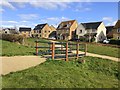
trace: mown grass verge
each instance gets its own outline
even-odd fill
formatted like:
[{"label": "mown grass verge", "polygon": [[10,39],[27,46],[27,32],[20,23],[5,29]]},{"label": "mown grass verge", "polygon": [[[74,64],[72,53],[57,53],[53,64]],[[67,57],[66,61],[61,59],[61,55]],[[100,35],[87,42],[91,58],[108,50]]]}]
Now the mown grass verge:
[{"label": "mown grass verge", "polygon": [[53,60],[49,60],[44,63],[34,67],[30,68],[26,70],[20,71],[13,73],[7,74],[9,75],[2,76],[2,84],[3,88],[118,88],[118,81],[120,81],[120,77],[118,74],[120,73],[118,67],[119,66],[117,62],[112,61],[104,59],[91,57],[83,57],[85,58],[81,58],[86,60],[86,63],[84,64],[78,62],[73,60],[68,62],[62,61]]}]

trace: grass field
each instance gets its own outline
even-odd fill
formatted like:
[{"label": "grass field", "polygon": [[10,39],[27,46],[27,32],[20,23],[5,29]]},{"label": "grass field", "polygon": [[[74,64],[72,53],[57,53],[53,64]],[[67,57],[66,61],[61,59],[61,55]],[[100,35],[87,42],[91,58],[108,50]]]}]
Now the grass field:
[{"label": "grass field", "polygon": [[91,44],[86,45],[88,46],[88,52],[97,54],[110,56],[115,57],[120,57],[119,53],[120,51],[120,47],[119,49],[117,48],[105,46],[100,46],[93,44],[94,45]]},{"label": "grass field", "polygon": [[[25,44],[23,45],[19,45],[15,43],[10,43],[12,42],[5,41],[0,40],[0,42],[2,41],[2,54],[3,56],[7,56],[22,55],[33,55],[35,52],[35,47],[34,49],[35,45],[35,40],[37,39],[31,38],[27,39],[25,39]],[[89,44],[87,45],[88,49],[87,52],[88,50],[88,52],[97,54],[110,56],[115,57],[120,57],[119,53],[120,49],[112,47],[104,46],[100,46],[93,44]],[[46,43],[39,43],[39,46],[44,46],[42,47],[47,46],[49,45]],[[51,42],[48,40],[42,39],[38,39],[41,41],[47,42]],[[41,52],[47,50],[45,49],[41,49]],[[76,46],[72,47],[75,48],[75,47]]]},{"label": "grass field", "polygon": [[[0,44],[0,48],[2,48],[2,54],[0,55],[5,56],[11,56],[24,55],[34,55],[35,53],[35,39],[25,39],[25,44],[24,45],[20,45],[16,43],[9,42],[9,41],[0,40],[0,43],[2,43],[2,47]],[[39,46],[47,46],[47,44],[39,43]],[[47,40],[41,39],[38,40],[47,42]]]},{"label": "grass field", "polygon": [[87,60],[85,64],[80,63],[76,61],[68,61],[70,62],[61,61],[49,60],[42,64],[28,69],[26,70],[20,71],[13,73],[7,74],[9,75],[2,76],[2,84],[3,88],[118,88],[118,81],[120,80],[120,76],[118,76],[119,71],[118,70],[118,64],[119,63],[108,60],[98,58],[90,57],[84,57],[83,59]]}]

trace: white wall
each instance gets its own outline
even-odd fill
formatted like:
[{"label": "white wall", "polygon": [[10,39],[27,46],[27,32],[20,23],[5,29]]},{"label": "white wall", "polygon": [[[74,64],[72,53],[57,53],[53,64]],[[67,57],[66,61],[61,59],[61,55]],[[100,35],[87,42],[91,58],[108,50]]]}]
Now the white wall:
[{"label": "white wall", "polygon": [[96,34],[97,38],[95,39],[97,39],[96,42],[100,41],[104,41],[102,40],[106,39],[106,28],[103,22],[102,22],[98,28],[97,31],[97,36]]},{"label": "white wall", "polygon": [[[86,31],[83,25],[81,24],[79,24],[76,30],[76,36],[77,34],[79,39],[80,36],[84,36],[86,33]],[[80,30],[82,30],[82,33],[80,33]]]}]

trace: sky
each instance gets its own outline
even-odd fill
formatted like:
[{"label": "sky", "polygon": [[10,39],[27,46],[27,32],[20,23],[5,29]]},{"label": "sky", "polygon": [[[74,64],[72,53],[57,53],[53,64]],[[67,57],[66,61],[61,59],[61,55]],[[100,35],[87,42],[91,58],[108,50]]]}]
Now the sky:
[{"label": "sky", "polygon": [[103,21],[106,26],[115,25],[116,21],[117,23],[118,18],[120,19],[118,12],[118,8],[120,8],[120,4],[118,4],[118,2],[81,2],[44,2],[36,1],[32,2],[24,0],[26,1],[22,2],[10,2],[3,0],[0,4],[1,8],[0,9],[0,13],[1,17],[0,22],[0,27],[29,27],[33,28],[38,24],[48,23],[50,25],[57,27],[58,25],[61,21],[74,20],[74,19],[77,20],[78,23],[95,22]]}]

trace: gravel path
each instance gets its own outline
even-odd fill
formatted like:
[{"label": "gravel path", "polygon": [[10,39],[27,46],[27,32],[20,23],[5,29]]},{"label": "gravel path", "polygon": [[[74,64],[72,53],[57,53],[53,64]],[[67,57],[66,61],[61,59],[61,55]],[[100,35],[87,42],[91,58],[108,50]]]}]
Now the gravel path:
[{"label": "gravel path", "polygon": [[39,56],[16,56],[12,57],[0,57],[0,65],[1,63],[0,67],[1,65],[0,70],[0,74],[4,75],[10,73],[10,72],[14,72],[26,69],[30,67],[32,67],[42,63],[46,61],[46,58],[43,58]]}]

